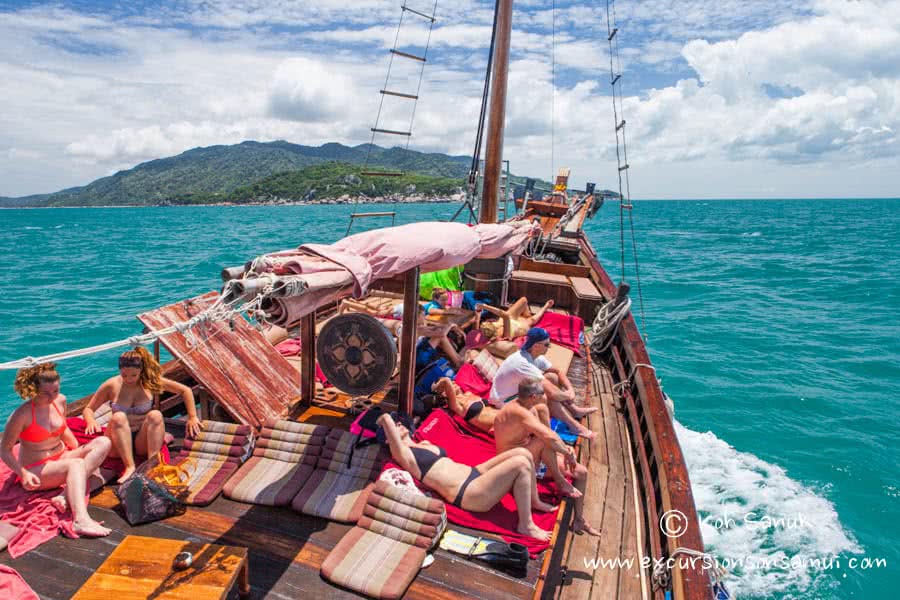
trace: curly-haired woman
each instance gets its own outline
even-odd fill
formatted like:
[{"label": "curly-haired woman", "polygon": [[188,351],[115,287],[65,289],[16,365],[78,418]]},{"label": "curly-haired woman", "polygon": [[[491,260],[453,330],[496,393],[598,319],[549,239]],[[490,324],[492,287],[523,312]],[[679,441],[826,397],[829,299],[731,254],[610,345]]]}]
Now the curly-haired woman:
[{"label": "curly-haired woman", "polygon": [[[26,402],[14,411],[7,422],[0,445],[0,457],[17,476],[23,488],[28,491],[49,490],[65,485],[65,493],[53,499],[53,503],[61,512],[71,507],[74,532],[87,537],[109,536],[110,530],[93,520],[88,513],[85,499],[88,479],[104,460],[110,449],[110,440],[99,438],[81,446],[66,425],[66,397],[60,393],[60,378],[53,363],[18,370],[13,388]],[[18,456],[12,452],[16,442],[20,442]]]}]

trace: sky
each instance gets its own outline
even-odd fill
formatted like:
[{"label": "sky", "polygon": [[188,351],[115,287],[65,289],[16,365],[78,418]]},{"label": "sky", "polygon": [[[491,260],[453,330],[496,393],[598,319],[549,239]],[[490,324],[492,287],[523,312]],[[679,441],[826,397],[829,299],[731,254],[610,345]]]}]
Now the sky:
[{"label": "sky", "polygon": [[[421,96],[419,102],[385,96],[377,125],[385,129],[410,130],[409,149],[472,155],[494,5],[488,0],[406,0],[409,7],[436,17],[420,82],[420,62],[396,57],[389,73],[390,48],[421,55],[429,34],[429,21],[407,11],[398,34],[402,0],[196,0],[35,2],[0,0],[0,197],[53,192],[199,146],[280,139],[311,146],[333,141],[353,145],[370,142],[384,88]],[[900,0],[620,1],[614,4],[619,34],[614,71],[622,73],[620,116],[625,118],[630,190],[633,198],[900,197]],[[591,181],[616,190],[616,154],[606,2],[515,0],[505,150],[513,173],[549,178],[560,166],[570,167],[575,186]],[[380,133],[373,141],[384,147],[406,142]]]}]

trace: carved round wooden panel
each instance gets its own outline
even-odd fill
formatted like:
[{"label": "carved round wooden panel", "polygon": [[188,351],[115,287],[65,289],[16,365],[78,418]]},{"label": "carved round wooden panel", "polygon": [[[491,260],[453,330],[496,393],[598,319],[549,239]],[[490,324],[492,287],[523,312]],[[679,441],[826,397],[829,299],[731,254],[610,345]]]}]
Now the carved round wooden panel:
[{"label": "carved round wooden panel", "polygon": [[351,313],[337,316],[328,321],[322,328],[317,341],[317,357],[320,367],[330,383],[342,391],[352,395],[367,395],[383,389],[393,373],[396,363],[396,348],[393,338],[386,328],[375,318],[361,313]]}]

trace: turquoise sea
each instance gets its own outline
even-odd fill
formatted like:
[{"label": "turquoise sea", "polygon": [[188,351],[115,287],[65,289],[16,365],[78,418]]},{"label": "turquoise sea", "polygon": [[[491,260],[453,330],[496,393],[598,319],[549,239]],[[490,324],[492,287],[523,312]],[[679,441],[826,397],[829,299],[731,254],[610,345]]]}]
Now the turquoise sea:
[{"label": "turquoise sea", "polygon": [[[665,390],[674,400],[679,437],[688,461],[707,546],[716,556],[733,564],[726,582],[739,598],[896,598],[900,563],[900,287],[900,202],[891,200],[637,201],[634,213],[643,286],[648,346]],[[261,254],[307,241],[330,242],[343,235],[352,206],[0,210],[0,361],[87,346],[125,337],[141,331],[134,314],[219,287],[219,270]],[[63,390],[72,400],[87,394],[115,371],[115,352],[62,363]],[[604,207],[587,229],[613,279],[620,277],[617,206]],[[397,205],[398,223],[450,216],[456,205]],[[0,413],[7,415],[19,402],[12,392],[12,372],[0,372]]]}]

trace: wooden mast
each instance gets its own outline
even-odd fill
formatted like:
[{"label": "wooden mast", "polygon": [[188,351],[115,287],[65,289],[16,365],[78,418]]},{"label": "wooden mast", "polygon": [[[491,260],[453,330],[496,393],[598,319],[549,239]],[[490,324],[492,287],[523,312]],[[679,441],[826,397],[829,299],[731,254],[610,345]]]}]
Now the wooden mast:
[{"label": "wooden mast", "polygon": [[498,0],[497,5],[495,50],[494,50],[487,143],[485,157],[485,167],[479,219],[481,223],[495,223],[497,219],[498,195],[502,166],[509,57],[512,22],[512,0]]}]

